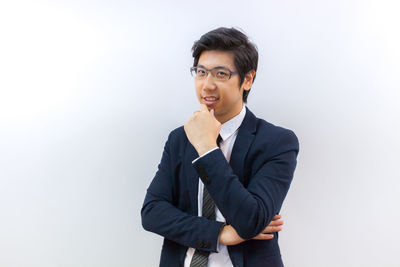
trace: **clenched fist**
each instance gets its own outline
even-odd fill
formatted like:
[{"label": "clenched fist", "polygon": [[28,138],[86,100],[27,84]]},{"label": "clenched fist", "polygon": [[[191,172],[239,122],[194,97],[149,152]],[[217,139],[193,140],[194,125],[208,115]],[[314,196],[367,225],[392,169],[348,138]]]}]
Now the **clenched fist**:
[{"label": "clenched fist", "polygon": [[220,131],[221,124],[214,116],[214,110],[209,111],[205,104],[200,104],[200,112],[196,112],[184,125],[184,129],[187,137],[190,142],[194,147],[200,156],[201,156],[208,151],[216,147],[217,147],[216,141]]}]

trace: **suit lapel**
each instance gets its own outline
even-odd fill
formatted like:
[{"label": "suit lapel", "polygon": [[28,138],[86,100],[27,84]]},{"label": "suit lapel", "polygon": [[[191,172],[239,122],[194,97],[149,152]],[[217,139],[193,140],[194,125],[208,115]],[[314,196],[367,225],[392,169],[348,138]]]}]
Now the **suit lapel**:
[{"label": "suit lapel", "polygon": [[252,112],[246,107],[246,114],[240,127],[232,150],[230,161],[230,165],[234,172],[239,178],[240,181],[244,184],[245,171],[244,166],[246,157],[251,144],[252,144],[256,130],[256,118]]}]

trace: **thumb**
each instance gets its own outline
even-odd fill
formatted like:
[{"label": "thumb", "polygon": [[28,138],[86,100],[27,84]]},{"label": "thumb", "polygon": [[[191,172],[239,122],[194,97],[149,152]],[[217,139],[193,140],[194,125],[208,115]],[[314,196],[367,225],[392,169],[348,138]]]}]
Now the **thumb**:
[{"label": "thumb", "polygon": [[200,110],[203,112],[208,112],[208,108],[207,107],[205,104],[200,104]]}]

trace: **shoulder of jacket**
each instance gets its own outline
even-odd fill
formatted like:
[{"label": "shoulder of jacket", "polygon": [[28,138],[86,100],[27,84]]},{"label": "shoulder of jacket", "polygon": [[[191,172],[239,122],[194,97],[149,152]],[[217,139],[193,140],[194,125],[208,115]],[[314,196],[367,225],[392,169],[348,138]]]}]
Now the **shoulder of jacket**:
[{"label": "shoulder of jacket", "polygon": [[168,142],[169,144],[175,147],[181,145],[185,145],[188,141],[185,131],[183,126],[180,126],[171,131],[168,136]]},{"label": "shoulder of jacket", "polygon": [[298,147],[298,139],[296,135],[292,130],[279,126],[273,124],[264,120],[264,119],[257,118],[257,126],[256,139],[268,145],[274,145],[278,144],[282,142],[287,143],[291,143]]},{"label": "shoulder of jacket", "polygon": [[285,128],[284,127],[275,125],[263,119],[259,118],[257,118],[257,129],[260,131],[267,131],[272,134],[279,135],[290,134],[294,134],[294,132],[292,130]]}]

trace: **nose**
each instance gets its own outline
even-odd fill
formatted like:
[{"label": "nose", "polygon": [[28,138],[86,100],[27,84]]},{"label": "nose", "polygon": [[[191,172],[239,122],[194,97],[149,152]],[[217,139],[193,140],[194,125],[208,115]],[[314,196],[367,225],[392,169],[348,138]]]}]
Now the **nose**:
[{"label": "nose", "polygon": [[210,74],[212,73],[208,73],[206,78],[203,80],[203,84],[202,89],[205,91],[215,90],[216,88],[215,80],[214,79],[212,75]]}]

